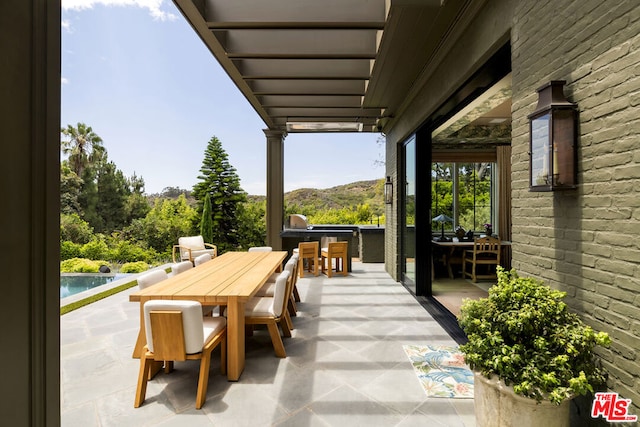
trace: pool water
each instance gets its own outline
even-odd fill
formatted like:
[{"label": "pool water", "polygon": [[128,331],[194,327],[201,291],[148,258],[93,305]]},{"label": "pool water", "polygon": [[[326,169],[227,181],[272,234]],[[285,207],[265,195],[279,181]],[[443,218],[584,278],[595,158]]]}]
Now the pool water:
[{"label": "pool water", "polygon": [[64,298],[114,281],[125,278],[132,274],[92,274],[88,273],[84,274],[79,273],[77,274],[65,274],[60,276],[60,298]]}]

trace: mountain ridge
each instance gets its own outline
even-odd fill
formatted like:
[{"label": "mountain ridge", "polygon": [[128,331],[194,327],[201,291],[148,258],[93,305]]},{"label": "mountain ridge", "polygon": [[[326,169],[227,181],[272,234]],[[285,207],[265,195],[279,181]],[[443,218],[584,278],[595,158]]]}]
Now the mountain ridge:
[{"label": "mountain ridge", "polygon": [[[384,178],[372,180],[357,181],[324,189],[310,188],[301,188],[284,193],[285,204],[289,206],[312,207],[316,209],[338,209],[367,204],[375,211],[383,211],[384,205],[383,195],[384,191]],[[264,201],[267,196],[248,195],[249,201]]]}]

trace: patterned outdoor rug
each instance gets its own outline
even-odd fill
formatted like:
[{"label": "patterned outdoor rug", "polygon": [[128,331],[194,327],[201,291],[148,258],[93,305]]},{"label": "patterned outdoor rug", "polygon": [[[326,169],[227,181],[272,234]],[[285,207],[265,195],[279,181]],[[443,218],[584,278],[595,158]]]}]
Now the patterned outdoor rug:
[{"label": "patterned outdoor rug", "polygon": [[465,364],[463,354],[459,352],[457,347],[402,345],[413,366],[414,370],[428,397],[457,398],[474,398],[473,373]]}]

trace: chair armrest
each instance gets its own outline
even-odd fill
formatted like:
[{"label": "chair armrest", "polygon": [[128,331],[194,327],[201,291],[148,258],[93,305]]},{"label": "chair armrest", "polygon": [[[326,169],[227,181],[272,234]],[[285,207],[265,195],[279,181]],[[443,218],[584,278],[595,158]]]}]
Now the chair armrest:
[{"label": "chair armrest", "polygon": [[[173,246],[172,257],[174,263],[176,263],[176,256],[175,258],[177,248],[181,248],[189,252],[189,260],[192,260],[191,251],[191,249],[185,246],[179,245],[175,245]],[[180,257],[180,261],[182,261],[182,257]]]},{"label": "chair armrest", "polygon": [[214,253],[212,257],[216,257],[217,255],[217,246],[212,244],[206,243],[204,243],[205,247],[209,247],[213,249],[214,251]]}]

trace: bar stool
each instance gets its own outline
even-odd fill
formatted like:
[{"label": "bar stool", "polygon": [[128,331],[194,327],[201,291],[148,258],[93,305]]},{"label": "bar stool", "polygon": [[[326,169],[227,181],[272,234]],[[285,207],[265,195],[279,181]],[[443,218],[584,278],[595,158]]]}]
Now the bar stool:
[{"label": "bar stool", "polygon": [[307,259],[307,268],[310,273],[311,271],[311,266],[313,263],[313,272],[316,277],[319,273],[318,258],[319,248],[319,244],[318,240],[313,242],[303,242],[299,243],[298,249],[299,259],[299,277],[304,277],[305,261]]}]

